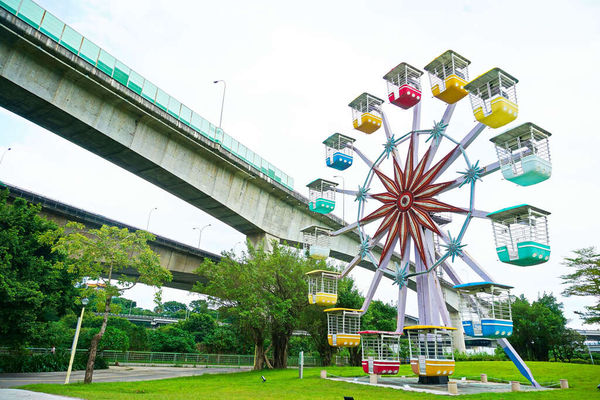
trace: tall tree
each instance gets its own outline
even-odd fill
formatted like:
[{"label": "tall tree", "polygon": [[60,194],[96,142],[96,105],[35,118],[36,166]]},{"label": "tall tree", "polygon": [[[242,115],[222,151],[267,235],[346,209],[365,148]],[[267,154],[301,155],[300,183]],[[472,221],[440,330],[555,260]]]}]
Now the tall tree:
[{"label": "tall tree", "polygon": [[162,312],[166,315],[174,317],[174,316],[183,314],[184,315],[187,310],[187,306],[183,303],[175,301],[168,301],[162,304]]},{"label": "tall tree", "polygon": [[600,255],[594,247],[589,247],[573,251],[576,256],[572,258],[565,258],[563,265],[571,269],[575,269],[575,272],[561,276],[564,285],[571,285],[563,291],[563,295],[568,296],[585,296],[595,298],[596,304],[589,306],[585,306],[586,312],[577,312],[587,324],[591,324],[600,322]]},{"label": "tall tree", "polygon": [[[78,274],[67,270],[61,262],[65,259],[64,255],[51,253],[51,247],[56,242],[46,243],[40,241],[40,237],[48,233],[58,235],[59,230],[55,223],[49,221],[39,215],[41,206],[28,204],[25,200],[17,198],[12,204],[8,203],[8,190],[0,191],[0,322],[0,344],[16,348],[22,348],[33,342],[44,342],[44,337],[37,337],[49,321],[57,320],[73,306],[79,291],[73,285],[79,278]],[[45,342],[46,347],[53,344]]]},{"label": "tall tree", "polygon": [[[361,308],[364,301],[364,297],[360,293],[356,287],[353,279],[348,277],[338,282],[338,300],[336,307],[359,309]],[[349,361],[352,366],[360,366],[362,361],[361,358],[361,346],[348,348],[350,357]]]},{"label": "tall tree", "polygon": [[314,260],[305,258],[298,250],[274,243],[272,252],[268,253],[261,247],[256,248],[248,243],[248,249],[238,258],[234,252],[225,252],[221,260],[218,264],[206,259],[197,271],[205,283],[197,283],[194,290],[210,296],[210,301],[229,311],[249,334],[254,342],[255,350],[254,369],[262,369],[266,351],[264,347],[265,340],[271,336],[274,355],[274,367],[285,368],[287,360],[287,347],[292,331],[297,326],[301,310],[308,305],[306,296],[307,290],[303,274],[311,269],[315,269],[317,264]]},{"label": "tall tree", "polygon": [[[84,383],[92,383],[94,363],[99,343],[106,330],[107,322],[112,298],[135,286],[138,282],[157,287],[172,279],[171,273],[160,265],[158,255],[151,250],[146,241],[155,239],[152,234],[141,230],[130,232],[125,228],[111,227],[104,225],[99,229],[92,229],[86,230],[83,224],[70,222],[67,226],[68,233],[62,233],[52,250],[58,253],[71,256],[67,264],[69,271],[74,271],[79,275],[86,276],[93,280],[100,280],[104,285],[104,290],[97,292],[104,297],[104,313],[101,328],[91,341]],[[56,235],[49,235],[45,238],[51,242],[56,239]],[[137,273],[136,277],[124,273]]]},{"label": "tall tree", "polygon": [[549,357],[549,351],[561,343],[561,338],[565,331],[565,326],[567,321],[563,314],[562,308],[562,304],[557,302],[556,298],[551,294],[545,294],[530,304],[526,298],[522,296],[514,301],[512,309],[514,329],[509,341],[522,356],[529,360],[548,361]]}]

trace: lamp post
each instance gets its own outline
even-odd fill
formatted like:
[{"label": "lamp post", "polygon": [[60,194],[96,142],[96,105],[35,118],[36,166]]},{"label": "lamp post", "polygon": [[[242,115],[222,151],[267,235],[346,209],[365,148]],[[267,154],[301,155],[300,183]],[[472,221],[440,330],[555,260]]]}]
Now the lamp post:
[{"label": "lamp post", "polygon": [[1,158],[0,156],[0,165],[1,165],[7,152],[11,150],[11,147],[8,147],[3,153]]},{"label": "lamp post", "polygon": [[333,177],[336,178],[341,178],[342,180],[342,191],[343,189],[342,197],[343,215],[344,226],[345,224],[345,184],[345,180],[343,176],[337,175]]},{"label": "lamp post", "polygon": [[83,306],[79,317],[77,323],[76,331],[74,337],[71,351],[70,360],[65,380],[65,384],[69,384],[70,374],[71,376],[72,367],[76,351],[78,339],[85,308],[89,301],[87,298],[82,298],[81,302]]},{"label": "lamp post", "polygon": [[146,231],[150,230],[149,229],[150,219],[153,211],[158,210],[158,209],[159,208],[155,207],[150,210],[148,215]]},{"label": "lamp post", "polygon": [[198,245],[198,249],[201,249],[200,244],[201,246],[201,243],[202,231],[206,228],[211,226],[211,224],[208,224],[204,226],[200,228],[201,227],[194,227],[193,230],[199,230],[199,234]]},{"label": "lamp post", "polygon": [[222,82],[224,85],[222,98],[222,102],[220,116],[219,125],[218,130],[221,130],[222,124],[222,120],[224,104],[226,89],[226,82],[223,80],[216,80],[212,83],[216,84],[220,82]]}]

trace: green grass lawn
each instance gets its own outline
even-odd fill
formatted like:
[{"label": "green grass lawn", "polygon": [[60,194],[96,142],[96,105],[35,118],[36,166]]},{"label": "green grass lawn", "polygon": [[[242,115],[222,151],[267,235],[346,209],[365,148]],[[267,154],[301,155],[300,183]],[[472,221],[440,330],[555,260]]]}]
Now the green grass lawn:
[{"label": "green grass lawn", "polygon": [[[372,387],[350,383],[325,380],[319,378],[320,368],[306,368],[303,380],[298,379],[297,369],[279,370],[268,370],[257,372],[245,372],[138,382],[79,384],[64,385],[50,384],[29,385],[21,388],[37,391],[89,399],[130,399],[134,398],[153,399],[263,399],[292,400],[307,399],[311,400],[332,399],[342,400],[344,396],[352,396],[357,400],[375,399],[379,400],[392,399],[423,399],[435,397],[430,394],[408,392],[395,389]],[[600,382],[600,366],[556,363],[530,362],[528,364],[539,383],[556,382],[561,378],[569,380],[570,389],[528,393],[495,393],[475,395],[468,395],[469,399],[589,399],[600,398],[600,390],[595,388]],[[479,376],[480,373],[487,373],[489,378],[525,381],[511,362],[457,362],[455,378]],[[326,367],[329,374],[340,376],[355,376],[364,375],[361,368],[347,367]],[[400,370],[400,375],[411,376],[410,366],[404,365]],[[267,378],[266,384],[262,382],[261,374]]]}]

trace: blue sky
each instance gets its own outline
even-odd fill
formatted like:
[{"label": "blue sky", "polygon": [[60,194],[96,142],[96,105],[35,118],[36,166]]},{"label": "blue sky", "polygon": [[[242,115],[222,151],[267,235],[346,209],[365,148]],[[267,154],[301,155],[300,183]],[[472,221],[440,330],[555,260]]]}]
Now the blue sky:
[{"label": "blue sky", "polygon": [[[598,244],[596,205],[600,190],[597,174],[600,164],[596,150],[600,142],[593,120],[600,104],[594,89],[600,57],[600,2],[518,1],[486,2],[330,1],[326,2],[236,1],[58,1],[42,0],[38,3],[213,123],[218,123],[222,86],[212,84],[217,78],[228,81],[222,128],[295,179],[295,189],[307,195],[304,185],[317,177],[330,178],[336,174],[324,167],[321,141],[335,130],[358,138],[357,145],[374,158],[381,150],[383,132],[368,136],[352,130],[348,102],[365,90],[384,98],[385,84],[381,77],[402,60],[420,68],[447,49],[453,49],[471,60],[470,75],[474,77],[497,65],[518,78],[519,118],[505,129],[530,121],[552,132],[553,177],[548,181],[527,189],[503,180],[499,175],[487,177],[478,187],[477,208],[491,211],[527,202],[552,212],[549,222],[553,256],[548,263],[526,269],[501,263],[496,259],[490,223],[475,220],[466,236],[467,250],[500,282],[515,286],[514,292],[532,299],[544,292],[553,292],[563,302],[572,326],[582,326],[573,312],[591,301],[579,298],[562,298],[560,275],[566,272],[560,261],[574,249]],[[0,178],[10,183],[145,229],[149,209],[159,207],[152,215],[150,231],[196,246],[196,226],[213,225],[203,232],[202,246],[212,252],[241,247],[242,234],[161,190],[5,110],[0,110],[0,152],[12,146],[0,168]],[[458,104],[448,133],[457,139],[475,125],[467,98]],[[469,157],[485,165],[496,158],[489,138],[506,129],[487,130],[469,150]],[[443,105],[424,90],[422,126],[428,128],[443,115]],[[386,106],[394,130],[402,133],[410,129],[410,113]],[[344,173],[346,187],[357,187],[367,171],[358,165]],[[145,288],[131,293],[143,306],[152,307],[152,294]],[[388,302],[396,299],[390,283],[384,283],[376,297]],[[193,296],[167,289],[163,298],[190,301]],[[370,281],[370,273],[358,271],[355,276],[364,293]],[[463,191],[447,197],[457,205],[467,205]],[[457,263],[456,268],[468,278],[469,270]],[[346,198],[347,216],[354,204]],[[408,312],[414,314],[414,295]],[[427,88],[429,80],[424,76],[421,83]]]}]

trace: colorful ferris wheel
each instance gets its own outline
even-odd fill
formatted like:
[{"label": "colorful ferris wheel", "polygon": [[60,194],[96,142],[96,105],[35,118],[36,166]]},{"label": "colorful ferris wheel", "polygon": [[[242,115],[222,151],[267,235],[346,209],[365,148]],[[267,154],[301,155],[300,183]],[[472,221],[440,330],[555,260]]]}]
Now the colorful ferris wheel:
[{"label": "colorful ferris wheel", "polygon": [[[476,207],[476,188],[483,177],[500,171],[505,179],[521,186],[530,186],[548,179],[552,173],[548,139],[551,134],[533,123],[522,124],[492,138],[498,161],[483,166],[468,153],[469,146],[488,128],[500,128],[516,119],[519,113],[516,94],[517,79],[500,68],[494,68],[469,82],[468,69],[470,61],[450,49],[424,67],[429,75],[433,96],[448,104],[440,121],[425,129],[421,127],[422,71],[406,63],[401,63],[384,75],[389,103],[405,110],[412,109],[412,128],[401,135],[392,130],[383,108],[385,101],[369,93],[363,93],[350,103],[354,129],[370,135],[384,127],[383,150],[372,159],[360,148],[358,142],[350,136],[336,133],[325,139],[327,167],[346,172],[353,165],[355,155],[369,170],[357,190],[339,189],[335,182],[319,178],[309,184],[309,209],[325,214],[335,210],[335,193],[354,196],[358,205],[355,222],[335,231],[322,227],[311,226],[303,230],[312,257],[325,258],[329,255],[328,240],[354,230],[360,236],[360,245],[356,255],[339,275],[324,271],[309,272],[309,303],[331,307],[337,300],[335,281],[347,275],[359,262],[370,261],[375,270],[361,310],[328,308],[329,342],[331,346],[362,346],[364,371],[397,371],[398,358],[392,350],[398,333],[406,332],[409,338],[412,369],[423,383],[445,382],[454,372],[451,331],[455,330],[445,303],[440,280],[443,271],[453,283],[460,296],[462,329],[468,336],[496,339],[526,378],[537,385],[528,368],[507,340],[513,332],[509,286],[498,282],[465,250],[465,237],[473,217],[491,221],[497,255],[501,262],[525,267],[549,261],[550,249],[546,210],[525,204],[511,206],[495,212],[484,211]],[[396,335],[390,332],[362,331],[369,338],[361,341],[360,316],[366,312],[385,274],[398,286]],[[454,138],[446,133],[457,103],[468,94],[477,124],[463,138]],[[416,284],[419,325],[404,327],[408,281]],[[459,259],[479,277],[480,281],[464,282],[454,266]],[[461,163],[464,169],[448,179],[450,167]],[[442,198],[455,199],[461,195],[465,198],[460,205]]]}]

